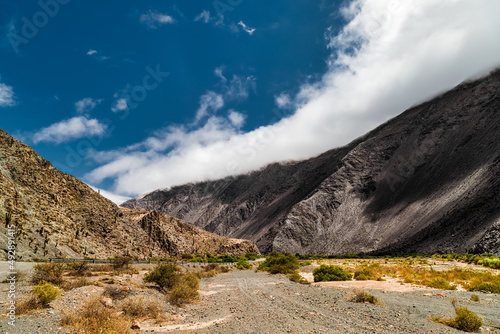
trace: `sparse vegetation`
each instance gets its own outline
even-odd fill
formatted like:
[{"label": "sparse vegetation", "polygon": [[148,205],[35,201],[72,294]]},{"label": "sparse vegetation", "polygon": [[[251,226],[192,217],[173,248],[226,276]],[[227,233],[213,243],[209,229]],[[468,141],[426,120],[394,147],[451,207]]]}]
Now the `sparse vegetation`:
[{"label": "sparse vegetation", "polygon": [[368,293],[364,290],[356,290],[354,291],[354,295],[350,300],[350,301],[360,303],[369,303],[377,305],[381,304],[378,299],[374,296]]},{"label": "sparse vegetation", "polygon": [[103,293],[103,296],[111,298],[113,300],[121,300],[127,298],[130,294],[130,290],[124,289],[123,289],[119,286],[112,285],[106,287]]},{"label": "sparse vegetation", "polygon": [[246,270],[251,268],[252,266],[245,260],[239,260],[235,266],[235,267],[240,270]]},{"label": "sparse vegetation", "polygon": [[73,289],[78,288],[89,285],[93,285],[92,284],[88,279],[84,277],[81,277],[75,280],[67,281],[66,281],[61,285],[62,289],[68,291]]},{"label": "sparse vegetation", "polygon": [[31,280],[34,285],[38,284],[43,281],[51,283],[55,285],[61,285],[64,281],[62,277],[64,272],[64,264],[60,263],[41,263],[37,264],[33,267],[34,273]]},{"label": "sparse vegetation", "polygon": [[454,308],[455,312],[455,317],[453,318],[439,316],[435,316],[431,317],[431,320],[463,331],[470,332],[479,332],[480,328],[483,324],[483,320],[475,313],[465,307],[457,307],[456,299],[452,299],[451,302]]},{"label": "sparse vegetation", "polygon": [[147,298],[143,296],[137,297],[130,297],[124,300],[120,305],[120,309],[124,312],[124,316],[130,319],[135,319],[143,317],[147,317],[155,319],[158,322],[166,320],[166,315],[163,311],[160,303],[156,300],[151,298]]},{"label": "sparse vegetation", "polygon": [[114,310],[103,305],[100,300],[100,297],[95,297],[85,302],[79,310],[66,312],[60,322],[61,325],[72,328],[75,332],[92,334],[97,333],[114,333],[127,334],[131,333],[130,326],[130,321],[126,319]]},{"label": "sparse vegetation", "polygon": [[290,274],[294,273],[298,270],[300,266],[299,266],[297,258],[293,255],[287,255],[278,253],[274,251],[267,256],[265,261],[259,265],[258,270],[267,271],[272,274]]},{"label": "sparse vegetation", "polygon": [[145,275],[144,280],[145,282],[157,284],[161,289],[171,289],[178,283],[179,279],[179,268],[172,264],[158,264],[151,272]]},{"label": "sparse vegetation", "polygon": [[475,302],[479,302],[480,300],[479,296],[475,295],[474,293],[472,296],[471,294],[470,300]]},{"label": "sparse vegetation", "polygon": [[310,285],[310,282],[303,278],[300,274],[296,273],[294,273],[289,276],[290,281],[292,281],[301,284]]},{"label": "sparse vegetation", "polygon": [[16,310],[18,315],[24,314],[30,311],[42,308],[46,308],[50,303],[60,296],[60,292],[59,289],[50,283],[44,282],[43,281],[33,287],[31,294],[27,299],[20,301]]},{"label": "sparse vegetation", "polygon": [[84,261],[79,261],[81,262],[71,262],[67,263],[67,267],[70,271],[70,274],[76,276],[85,276],[89,269],[89,265],[88,262]]},{"label": "sparse vegetation", "polygon": [[427,282],[426,285],[433,288],[445,290],[455,290],[457,289],[456,285],[453,285],[443,277],[435,277],[437,278],[432,278],[431,281]]},{"label": "sparse vegetation", "polygon": [[181,306],[187,303],[191,303],[199,299],[199,295],[198,291],[199,287],[199,280],[195,273],[185,273],[181,278],[171,290],[169,294],[169,302],[174,305]]},{"label": "sparse vegetation", "polygon": [[368,280],[372,279],[373,275],[371,271],[367,269],[363,269],[363,270],[356,271],[354,274],[354,279],[357,280]]},{"label": "sparse vegetation", "polygon": [[337,266],[330,265],[330,266],[326,265],[322,265],[313,271],[314,280],[315,282],[328,281],[344,281],[351,280],[352,278],[351,274],[345,271],[341,268]]}]

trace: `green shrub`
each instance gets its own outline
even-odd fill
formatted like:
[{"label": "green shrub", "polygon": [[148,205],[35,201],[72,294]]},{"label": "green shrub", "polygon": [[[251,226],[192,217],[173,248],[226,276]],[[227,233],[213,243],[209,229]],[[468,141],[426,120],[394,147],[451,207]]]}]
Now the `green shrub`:
[{"label": "green shrub", "polygon": [[238,262],[238,261],[234,256],[228,255],[223,255],[218,257],[218,262],[227,263],[231,263]]},{"label": "green shrub", "polygon": [[239,260],[235,266],[237,269],[242,270],[250,269],[251,267],[251,266],[247,261],[243,260],[240,261]]},{"label": "green shrub", "polygon": [[470,300],[475,302],[479,302],[480,300],[479,296],[475,295],[474,293],[472,296],[471,294]]},{"label": "green shrub", "polygon": [[483,320],[479,317],[472,311],[471,311],[465,307],[459,307],[455,308],[456,316],[452,327],[454,327],[460,330],[470,332],[478,332],[480,328],[483,324]]},{"label": "green shrub", "polygon": [[291,255],[280,254],[274,251],[269,254],[264,262],[259,265],[258,270],[267,271],[272,274],[277,274],[279,273],[284,274],[291,274],[296,272],[299,268],[298,260],[295,256]]},{"label": "green shrub", "polygon": [[328,281],[344,281],[352,279],[351,274],[345,271],[341,268],[337,266],[329,265],[322,265],[313,271],[314,280],[315,282]]},{"label": "green shrub", "polygon": [[256,254],[252,253],[248,253],[244,256],[247,260],[252,261],[253,261],[259,258],[260,257]]},{"label": "green shrub", "polygon": [[465,307],[457,307],[456,303],[456,299],[451,299],[451,302],[454,308],[456,314],[454,319],[446,317],[436,316],[431,317],[431,320],[463,331],[470,332],[478,332],[483,324],[483,320],[475,313]]},{"label": "green shrub", "polygon": [[187,303],[193,302],[199,299],[199,295],[198,291],[199,287],[199,280],[195,273],[188,273],[183,275],[181,279],[172,289],[169,294],[169,302],[174,305],[179,306],[179,307]]},{"label": "green shrub", "polygon": [[306,260],[308,261],[301,261],[299,264],[301,267],[308,266],[312,264],[312,261]]},{"label": "green shrub", "polygon": [[195,263],[199,263],[208,262],[200,256],[197,256],[195,257],[190,261]]},{"label": "green shrub", "polygon": [[365,269],[364,270],[356,271],[354,274],[354,279],[357,280],[369,280],[371,279],[373,275],[372,274],[369,270]]},{"label": "green shrub", "polygon": [[181,256],[182,259],[187,260],[191,260],[195,257],[192,254],[188,253],[183,253]]},{"label": "green shrub", "polygon": [[180,279],[180,275],[178,274],[179,268],[173,264],[164,264],[160,263],[149,273],[145,275],[144,280],[145,282],[157,284],[161,289],[169,289],[173,288]]},{"label": "green shrub", "polygon": [[310,285],[310,282],[303,278],[300,274],[296,273],[294,273],[289,276],[290,281],[292,281],[301,284]]},{"label": "green shrub", "polygon": [[50,283],[46,282],[40,282],[39,284],[33,287],[33,293],[38,303],[45,307],[59,296],[60,296],[60,292],[59,289]]},{"label": "green shrub", "polygon": [[500,283],[498,282],[493,282],[491,283],[479,283],[468,287],[469,292],[470,291],[478,291],[496,293],[500,293]]},{"label": "green shrub", "polygon": [[433,278],[430,282],[426,283],[427,286],[438,289],[447,290],[455,290],[458,288],[454,285],[450,284],[450,282],[446,280],[447,279],[440,277],[436,277],[438,278]]}]

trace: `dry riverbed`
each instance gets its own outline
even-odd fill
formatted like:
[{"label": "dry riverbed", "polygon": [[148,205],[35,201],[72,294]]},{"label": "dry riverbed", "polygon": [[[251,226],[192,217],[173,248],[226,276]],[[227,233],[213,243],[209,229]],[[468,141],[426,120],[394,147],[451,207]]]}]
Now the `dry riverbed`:
[{"label": "dry riverbed", "polygon": [[[494,294],[474,293],[480,297],[479,303],[469,300],[472,293],[465,291],[444,291],[420,287],[400,290],[390,287],[405,286],[398,282],[383,282],[367,281],[359,282],[316,283],[309,286],[292,282],[285,276],[247,270],[243,271],[236,270],[216,277],[201,280],[200,289],[201,301],[178,309],[165,303],[165,310],[169,315],[169,321],[157,325],[147,319],[140,319],[141,333],[407,333],[461,333],[457,330],[429,321],[431,315],[455,315],[448,297],[456,297],[459,304],[468,307],[484,319],[483,333],[500,333],[500,296]],[[6,318],[0,319],[0,333],[70,333],[58,324],[64,310],[75,308],[84,298],[100,293],[102,287],[86,286],[62,293],[64,297],[52,303],[52,308],[19,317],[15,329],[8,326]],[[380,300],[382,305],[351,303],[349,299],[353,292],[353,285],[361,285]],[[120,279],[120,284],[130,286],[132,294],[163,298],[157,291],[141,287],[136,277]],[[1,301],[6,301],[7,284],[0,284]],[[21,283],[19,287],[22,292],[28,292],[30,287]],[[1,304],[1,312],[5,313],[5,304]]]}]

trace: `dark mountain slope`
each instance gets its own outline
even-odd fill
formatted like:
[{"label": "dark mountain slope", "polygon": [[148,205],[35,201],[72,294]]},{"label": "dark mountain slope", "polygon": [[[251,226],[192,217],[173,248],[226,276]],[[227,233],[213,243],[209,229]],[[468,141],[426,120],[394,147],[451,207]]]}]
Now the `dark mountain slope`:
[{"label": "dark mountain slope", "polygon": [[161,210],[219,234],[247,238],[256,242],[263,252],[273,249],[290,252],[325,254],[371,252],[457,252],[469,250],[499,252],[500,200],[500,71],[495,71],[486,77],[472,82],[467,82],[444,94],[407,111],[345,147],[327,152],[319,157],[296,163],[273,164],[257,172],[217,181],[186,185],[166,191],[157,191],[124,203],[128,207],[140,207]]},{"label": "dark mountain slope", "polygon": [[105,258],[127,254],[138,258],[172,256],[186,251],[191,252],[196,251],[218,253],[228,251],[237,255],[258,250],[251,242],[240,240],[233,240],[209,233],[177,219],[145,210],[127,210],[119,207],[96,192],[79,180],[56,169],[49,162],[42,158],[28,146],[16,140],[0,129],[0,240],[1,258],[6,258],[8,243],[8,225],[15,225],[16,245],[16,260],[24,260],[34,258],[61,257],[80,258],[86,256],[100,258]]}]

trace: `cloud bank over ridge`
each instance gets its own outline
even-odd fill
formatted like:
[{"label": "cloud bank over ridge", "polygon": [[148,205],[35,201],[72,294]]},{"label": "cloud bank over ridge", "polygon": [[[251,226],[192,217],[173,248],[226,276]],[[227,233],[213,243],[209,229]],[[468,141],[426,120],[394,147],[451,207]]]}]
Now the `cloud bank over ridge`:
[{"label": "cloud bank over ridge", "polygon": [[[356,0],[341,10],[347,22],[340,32],[326,31],[326,43],[331,52],[327,71],[319,82],[304,85],[296,96],[282,95],[277,101],[278,107],[294,107],[294,114],[274,122],[276,115],[269,111],[269,125],[244,133],[232,113],[225,116],[204,114],[206,120],[196,127],[180,126],[160,129],[143,142],[112,152],[96,152],[95,157],[102,165],[86,175],[86,180],[95,185],[110,177],[114,182],[113,191],[122,195],[136,195],[159,188],[239,174],[260,168],[271,162],[312,157],[332,148],[345,144],[413,105],[450,88],[471,76],[481,74],[500,65],[500,45],[497,34],[500,29],[500,22],[496,17],[500,9],[500,3],[493,0],[470,1],[452,0],[426,0],[415,2],[394,2]],[[222,108],[224,102],[219,100],[216,106]]]}]

